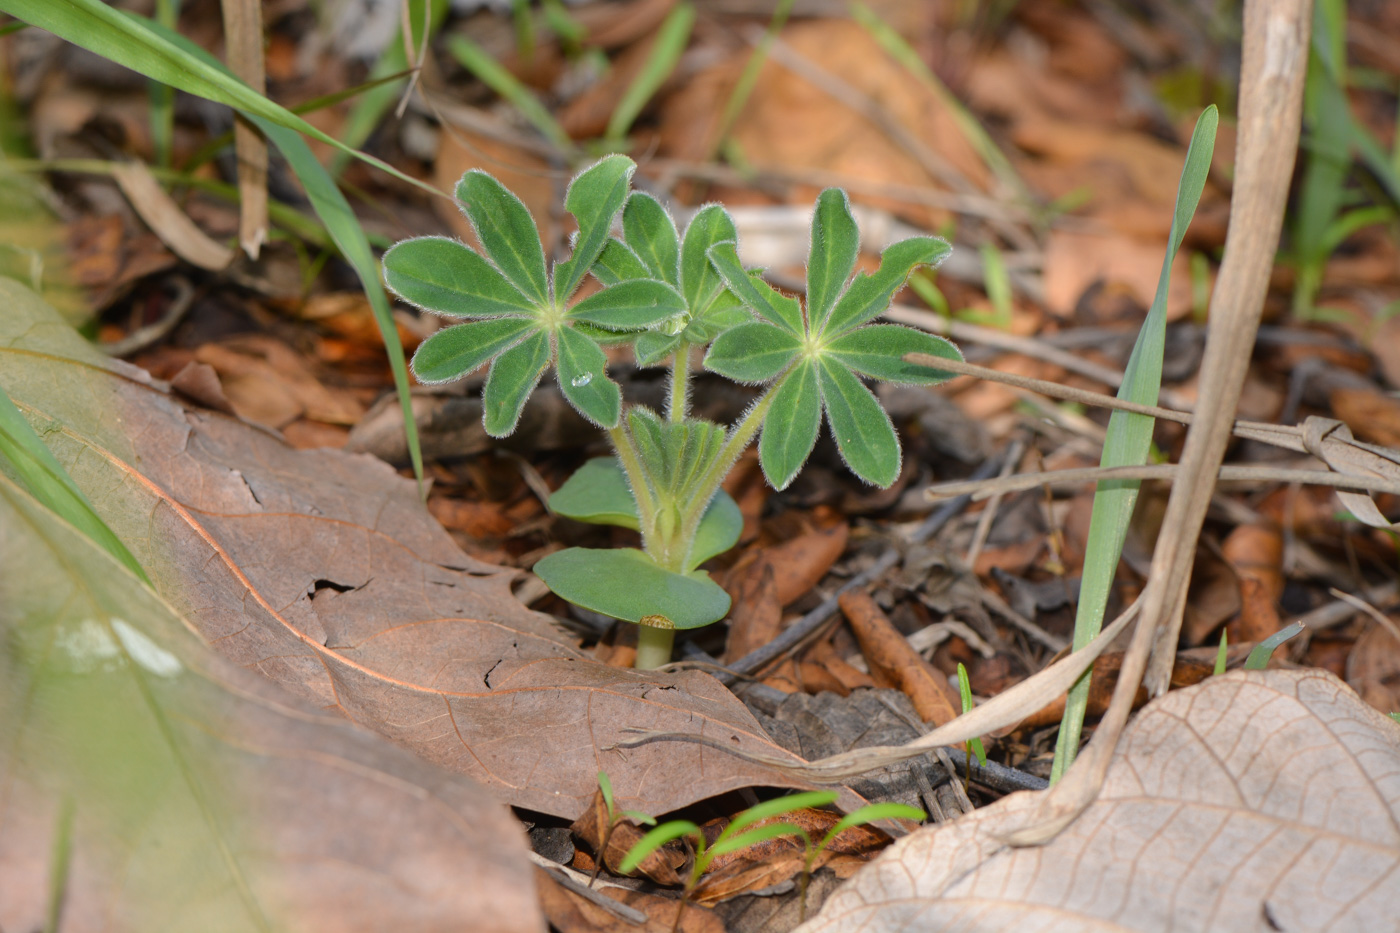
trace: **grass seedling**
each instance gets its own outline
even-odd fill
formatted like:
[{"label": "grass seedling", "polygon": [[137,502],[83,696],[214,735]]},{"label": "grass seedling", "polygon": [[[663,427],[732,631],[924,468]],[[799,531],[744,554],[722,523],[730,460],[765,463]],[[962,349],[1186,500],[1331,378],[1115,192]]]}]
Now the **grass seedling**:
[{"label": "grass seedling", "polygon": [[1214,676],[1219,676],[1226,672],[1228,653],[1228,639],[1227,632],[1222,630],[1221,637],[1213,672]]},{"label": "grass seedling", "polygon": [[608,817],[607,823],[602,834],[597,853],[597,859],[589,881],[589,887],[593,886],[605,860],[607,848],[616,826],[624,819],[628,819],[637,824],[655,826],[657,821],[652,817],[639,811],[617,809],[610,780],[605,772],[599,771],[598,776],[598,785],[603,797]]},{"label": "grass seedling", "polygon": [[[808,889],[812,872],[819,857],[841,833],[851,828],[886,819],[907,819],[921,822],[927,818],[925,811],[908,805],[891,802],[866,805],[846,815],[831,828],[818,844],[814,844],[809,834],[799,828],[799,835],[803,839],[806,850],[802,872],[799,877],[800,907],[799,922],[805,921]],[[838,795],[831,793],[832,803]]]},{"label": "grass seedling", "polygon": [[624,875],[636,869],[647,856],[672,840],[685,838],[695,851],[690,871],[686,879],[673,930],[679,929],[681,917],[701,878],[717,856],[743,849],[766,840],[789,835],[808,837],[801,828],[791,823],[783,822],[754,826],[758,822],[771,819],[802,809],[828,805],[838,798],[837,792],[822,791],[797,793],[758,804],[738,814],[712,843],[708,843],[702,829],[693,822],[682,820],[670,821],[654,828],[636,844],[619,866],[619,872]]},{"label": "grass seedling", "polygon": [[[964,666],[960,661],[957,668],[962,714],[968,714],[973,708],[972,695],[968,676]],[[968,763],[975,756],[980,766],[985,767],[987,761],[984,746],[979,737],[974,737],[965,742],[965,753]],[[970,780],[970,765],[964,777],[964,790],[967,791]]]},{"label": "grass seedling", "polygon": [[[1155,296],[1131,354],[1118,397],[1146,405],[1156,405],[1159,394],[1166,335],[1166,305],[1171,266],[1201,196],[1210,165],[1218,119],[1215,106],[1207,108],[1197,121],[1180,178],[1168,245]],[[1073,650],[1079,650],[1099,633],[1140,484],[1136,481],[1100,481],[1095,492],[1073,639]],[[1101,460],[1102,467],[1145,465],[1150,455],[1154,418],[1139,414],[1115,410],[1110,417]],[[1052,766],[1051,782],[1058,781],[1077,754],[1087,703],[1091,671],[1086,671],[1069,692]]]},{"label": "grass seedling", "polygon": [[[887,247],[876,272],[853,277],[859,234],[844,191],[829,189],[819,196],[813,219],[805,304],[777,292],[739,263],[734,222],[718,204],[700,209],[681,236],[667,210],[650,195],[628,191],[634,163],[615,154],[585,170],[569,185],[564,204],[579,223],[571,257],[548,268],[535,224],[521,202],[494,178],[478,170],[465,174],[456,193],[483,246],[481,254],[454,240],[432,236],[400,242],[383,257],[386,281],[402,298],[426,310],[468,321],[438,332],[420,346],[411,365],[421,382],[446,382],[490,364],[483,395],[485,429],[500,438],[514,431],[527,398],[547,370],[554,367],[562,394],[582,415],[606,431],[617,456],[587,462],[549,499],[552,511],[580,521],[616,525],[640,531],[642,549],[566,549],[545,557],[533,569],[558,595],[584,608],[640,625],[637,668],[655,668],[670,661],[674,631],[711,624],[729,612],[729,596],[699,566],[734,545],[743,524],[737,505],[719,487],[744,450],[757,438],[761,467],[772,485],[782,490],[795,478],[814,447],[824,414],[846,465],[864,481],[887,488],[899,475],[901,452],[891,421],[861,377],[913,384],[934,384],[948,374],[902,360],[910,351],[958,360],[957,348],[944,339],[895,325],[871,325],[916,268],[939,263],[950,247],[937,237],[914,237]],[[665,414],[638,405],[623,411],[620,387],[608,377],[602,344],[629,344],[640,366],[669,365],[670,383]],[[729,428],[690,414],[690,370],[702,352],[705,370],[761,389],[752,407]],[[589,272],[605,287],[571,306],[569,301]],[[622,237],[609,236],[620,211]]]},{"label": "grass seedling", "polygon": [[1246,659],[1244,666],[1245,670],[1264,670],[1267,666],[1273,652],[1281,645],[1302,632],[1305,627],[1301,622],[1294,622],[1271,636],[1258,643],[1250,652]]}]

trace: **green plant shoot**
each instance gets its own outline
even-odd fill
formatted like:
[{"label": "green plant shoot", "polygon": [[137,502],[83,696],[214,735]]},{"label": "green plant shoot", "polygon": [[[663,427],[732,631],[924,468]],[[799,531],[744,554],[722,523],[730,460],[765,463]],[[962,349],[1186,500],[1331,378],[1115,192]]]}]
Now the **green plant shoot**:
[{"label": "green plant shoot", "polygon": [[[923,810],[904,804],[893,802],[882,802],[862,807],[842,817],[826,834],[819,843],[814,844],[809,834],[804,831],[798,831],[804,841],[806,849],[802,872],[799,879],[800,903],[800,922],[805,921],[808,889],[811,875],[820,856],[841,833],[851,828],[887,819],[906,819],[922,823],[928,816]],[[832,803],[837,795],[831,792]]]},{"label": "green plant shoot", "polygon": [[[959,661],[957,669],[962,710],[963,715],[969,713],[973,708],[972,696],[969,679],[964,665]],[[985,767],[987,762],[984,746],[979,737],[974,737],[967,742],[966,754],[970,757],[974,754],[980,766]]]},{"label": "green plant shoot", "polygon": [[612,787],[607,772],[599,771],[597,777],[599,789],[603,797],[608,818],[599,842],[596,861],[589,882],[589,888],[594,884],[604,862],[610,840],[618,824],[625,818],[639,824],[655,826],[657,821],[649,815],[636,810],[617,810]]},{"label": "green plant shoot", "polygon": [[1305,627],[1302,622],[1294,622],[1258,643],[1250,652],[1246,659],[1244,666],[1245,670],[1264,670],[1267,666],[1273,652],[1284,643],[1302,632]]},{"label": "green plant shoot", "polygon": [[[888,247],[876,272],[853,277],[860,237],[844,191],[829,189],[819,196],[813,218],[806,305],[773,289],[739,263],[734,222],[719,204],[699,209],[681,235],[669,212],[653,197],[628,190],[634,164],[613,154],[575,177],[564,199],[579,228],[570,257],[548,267],[534,222],[520,201],[491,176],[476,170],[463,176],[456,193],[481,242],[481,253],[448,238],[426,237],[400,242],[383,257],[386,283],[402,298],[426,310],[463,320],[423,342],[411,368],[422,382],[448,382],[490,364],[482,398],[487,433],[500,438],[514,431],[527,398],[552,366],[565,399],[608,434],[616,455],[587,462],[549,500],[553,512],[581,521],[616,525],[640,531],[642,548],[564,549],[539,561],[533,569],[559,596],[589,610],[639,624],[638,668],[655,668],[670,661],[674,631],[712,624],[729,612],[729,597],[699,565],[733,546],[743,525],[738,507],[719,487],[742,453],[757,438],[764,475],[780,490],[792,481],[812,451],[824,416],[851,471],[866,481],[887,488],[899,474],[901,453],[892,422],[861,377],[912,384],[934,384],[948,374],[902,360],[911,351],[959,360],[957,348],[942,338],[894,325],[872,325],[915,269],[940,263],[950,248],[937,237],[913,237]],[[622,404],[620,387],[607,376],[603,344],[628,344],[640,366],[669,365],[670,383],[665,413]],[[691,370],[702,356],[705,370],[760,388],[756,401],[735,425],[726,427],[690,414]],[[604,287],[574,304],[569,300],[589,273]],[[622,236],[609,235],[620,212]]]},{"label": "green plant shoot", "polygon": [[1213,672],[1214,676],[1219,676],[1225,673],[1228,661],[1228,637],[1227,632],[1222,630],[1221,637]]}]

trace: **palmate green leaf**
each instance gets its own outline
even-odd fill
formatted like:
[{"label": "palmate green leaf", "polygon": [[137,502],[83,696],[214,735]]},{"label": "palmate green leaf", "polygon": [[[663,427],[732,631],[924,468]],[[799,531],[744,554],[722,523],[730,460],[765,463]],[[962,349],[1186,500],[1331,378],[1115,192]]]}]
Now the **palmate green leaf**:
[{"label": "palmate green leaf", "polygon": [[437,384],[453,381],[483,366],[492,358],[521,340],[525,334],[536,327],[536,322],[527,318],[512,317],[472,322],[443,329],[432,335],[417,348],[412,361],[413,372],[419,381],[426,384]]},{"label": "palmate green leaf", "polygon": [[751,322],[736,326],[720,334],[715,340],[704,360],[705,368],[738,382],[753,384],[767,382],[781,374],[801,352],[802,341],[794,334],[764,322]]},{"label": "palmate green leaf", "polygon": [[800,306],[797,301],[782,295],[758,278],[750,275],[743,267],[738,258],[735,242],[722,242],[711,247],[707,254],[727,286],[747,307],[769,322],[800,337],[805,329]]},{"label": "palmate green leaf", "polygon": [[650,273],[646,266],[626,244],[614,238],[609,238],[591,270],[595,277],[605,286],[610,286],[626,280],[650,278]]},{"label": "palmate green leaf", "polygon": [[703,571],[696,570],[681,574],[664,570],[642,551],[633,548],[605,549],[568,548],[545,557],[534,566],[534,572],[557,594],[576,605],[616,618],[638,623],[647,616],[664,616],[677,629],[697,628],[718,621],[729,611],[729,595]]},{"label": "palmate green leaf", "polygon": [[858,274],[836,303],[820,332],[827,337],[838,336],[873,319],[887,310],[895,293],[900,290],[916,267],[937,265],[952,249],[944,240],[932,237],[913,237],[894,243],[883,252],[880,265],[874,275]]},{"label": "palmate green leaf", "polygon": [[898,438],[888,415],[875,397],[850,370],[835,360],[822,359],[820,375],[822,400],[833,435],[844,461],[857,476],[881,488],[889,487],[899,475],[901,458]]},{"label": "palmate green leaf", "polygon": [[900,384],[934,384],[947,380],[952,374],[903,361],[904,355],[914,352],[960,361],[963,357],[956,346],[944,338],[898,325],[880,324],[860,328],[831,341],[826,348],[826,355],[839,361],[858,373],[884,381]]},{"label": "palmate green leaf", "polygon": [[811,228],[811,241],[807,269],[807,314],[812,330],[819,333],[823,330],[831,311],[854,269],[859,249],[859,231],[851,211],[846,193],[842,189],[828,188],[819,195],[814,210]]},{"label": "palmate green leaf", "polygon": [[636,505],[623,470],[615,457],[600,457],[588,461],[576,471],[549,497],[548,504],[552,512],[574,520],[594,524],[606,524],[638,530],[639,522]]},{"label": "palmate green leaf", "polygon": [[535,313],[536,304],[528,299],[493,266],[466,245],[447,237],[420,237],[399,242],[384,254],[383,263],[385,283],[403,300],[425,310],[446,315],[471,318],[507,314]]},{"label": "palmate green leaf", "polygon": [[685,311],[684,301],[675,289],[663,282],[647,279],[620,282],[594,294],[574,305],[567,313],[568,320],[588,322],[609,329],[634,330],[657,325]]},{"label": "palmate green leaf", "polygon": [[632,160],[622,155],[611,155],[599,161],[572,180],[565,197],[565,208],[576,218],[578,230],[569,259],[557,265],[554,271],[554,292],[557,302],[567,301],[599,256],[608,240],[612,221],[626,200],[632,176],[636,167]]},{"label": "palmate green leaf", "polygon": [[457,185],[456,195],[481,242],[483,249],[494,264],[516,288],[538,307],[549,302],[544,254],[536,226],[523,202],[496,179],[483,171],[474,169],[466,173]]},{"label": "palmate green leaf", "polygon": [[737,232],[732,218],[720,204],[710,204],[701,208],[692,218],[686,228],[682,244],[679,265],[681,291],[693,312],[700,314],[707,310],[711,301],[723,291],[723,281],[709,259],[709,249],[720,242],[737,242]]},{"label": "palmate green leaf", "polygon": [[550,344],[548,333],[536,331],[533,335],[496,357],[491,367],[483,392],[484,424],[487,433],[494,437],[505,437],[514,431],[526,400],[539,381],[549,360]]},{"label": "palmate green leaf", "polygon": [[623,212],[623,227],[625,241],[646,267],[649,277],[664,281],[675,287],[679,287],[679,268],[680,240],[670,213],[653,197],[643,192],[633,192]]},{"label": "palmate green leaf", "polygon": [[563,327],[557,331],[558,347],[557,371],[560,387],[565,396],[585,417],[604,428],[614,428],[620,419],[621,407],[621,389],[606,374],[607,357],[597,343],[568,327]]},{"label": "palmate green leaf", "polygon": [[792,370],[783,380],[776,390],[763,425],[759,447],[760,465],[771,486],[779,490],[786,488],[799,471],[814,447],[820,425],[821,405],[815,365],[810,361],[805,361]]}]

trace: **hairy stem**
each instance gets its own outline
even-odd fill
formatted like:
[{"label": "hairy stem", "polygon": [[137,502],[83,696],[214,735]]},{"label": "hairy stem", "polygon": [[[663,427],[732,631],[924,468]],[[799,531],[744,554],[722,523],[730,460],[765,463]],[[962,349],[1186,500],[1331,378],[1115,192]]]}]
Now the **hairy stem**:
[{"label": "hairy stem", "polygon": [[693,494],[686,508],[681,529],[682,540],[692,542],[705,511],[720,486],[744,451],[754,439],[762,425],[777,389],[785,379],[780,378],[773,383],[745,414],[738,424],[731,429],[725,444],[719,455],[700,481],[693,488]]},{"label": "hairy stem", "polygon": [[651,670],[670,662],[673,650],[674,630],[639,623],[637,652],[634,667],[639,670]]},{"label": "hairy stem", "polygon": [[688,414],[688,404],[690,344],[683,340],[677,347],[673,361],[668,404],[668,417],[671,422],[681,422]]},{"label": "hairy stem", "polygon": [[638,510],[639,523],[645,541],[649,531],[655,524],[657,504],[642,468],[639,455],[631,438],[621,421],[617,427],[609,429],[609,436],[629,481]]}]

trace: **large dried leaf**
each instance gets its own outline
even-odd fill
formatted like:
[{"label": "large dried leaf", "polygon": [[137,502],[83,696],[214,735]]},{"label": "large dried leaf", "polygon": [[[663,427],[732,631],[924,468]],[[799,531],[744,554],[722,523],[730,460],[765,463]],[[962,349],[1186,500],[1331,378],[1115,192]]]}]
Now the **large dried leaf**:
[{"label": "large dried leaf", "polygon": [[1075,823],[1043,848],[1008,848],[999,838],[1034,808],[1035,796],[1018,793],[963,819],[904,838],[836,894],[802,932],[881,933],[918,930],[1157,931],[1392,930],[1400,913],[1400,726],[1361,703],[1350,689],[1329,673],[1310,671],[1237,672],[1170,694],[1145,708],[1121,740],[1099,798]]},{"label": "large dried leaf", "polygon": [[[390,929],[524,933],[544,930],[523,836],[505,808],[475,782],[440,770],[337,716],[292,699],[268,682],[215,656],[172,609],[104,551],[0,474],[0,771],[0,929],[88,931],[216,930],[376,931]],[[46,920],[54,891],[62,891],[60,914]]]},{"label": "large dried leaf", "polygon": [[707,673],[657,674],[607,668],[584,655],[548,616],[526,610],[509,591],[513,573],[466,557],[418,501],[412,484],[372,457],[327,450],[293,451],[276,437],[218,413],[187,409],[141,372],[103,359],[22,286],[0,280],[0,380],[119,536],[129,544],[162,593],[224,657],[271,679],[288,690],[404,744],[429,761],[480,780],[513,805],[573,818],[587,808],[599,769],[608,771],[623,807],[661,813],[740,786],[800,786],[795,780],[695,745],[653,745],[621,752],[613,749],[627,727],[705,734],[737,749],[782,754],[738,700]]}]

